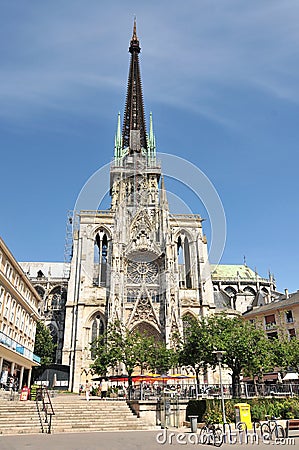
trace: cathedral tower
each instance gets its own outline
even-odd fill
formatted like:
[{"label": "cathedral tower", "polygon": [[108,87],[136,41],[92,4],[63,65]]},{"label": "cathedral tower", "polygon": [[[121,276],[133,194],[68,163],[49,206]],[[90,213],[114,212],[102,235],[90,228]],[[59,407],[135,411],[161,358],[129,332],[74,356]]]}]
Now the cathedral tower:
[{"label": "cathedral tower", "polygon": [[66,317],[63,356],[63,363],[70,365],[70,388],[77,392],[80,383],[84,382],[93,358],[89,344],[104,331],[110,321],[119,320],[131,330],[135,329],[164,341],[171,347],[174,334],[183,332],[183,315],[205,316],[215,309],[211,279],[202,277],[203,270],[208,264],[207,243],[202,231],[202,218],[198,215],[173,215],[169,210],[164,180],[157,157],[152,114],[150,114],[149,135],[146,130],[139,58],[140,48],[135,21],[129,49],[130,62],[125,110],[122,131],[120,113],[118,117],[114,153],[110,171],[111,208],[105,211],[79,211],[79,227],[74,232],[70,278],[66,308]]}]

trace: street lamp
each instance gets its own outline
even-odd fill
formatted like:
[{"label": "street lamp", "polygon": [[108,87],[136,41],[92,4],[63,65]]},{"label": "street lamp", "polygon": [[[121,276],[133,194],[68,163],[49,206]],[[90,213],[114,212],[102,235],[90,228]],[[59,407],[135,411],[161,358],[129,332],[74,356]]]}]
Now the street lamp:
[{"label": "street lamp", "polygon": [[211,353],[215,354],[218,362],[219,368],[220,387],[221,393],[222,412],[223,421],[224,425],[226,422],[225,407],[224,400],[224,396],[222,380],[221,364],[223,357],[223,355],[227,352],[223,351],[216,350]]}]

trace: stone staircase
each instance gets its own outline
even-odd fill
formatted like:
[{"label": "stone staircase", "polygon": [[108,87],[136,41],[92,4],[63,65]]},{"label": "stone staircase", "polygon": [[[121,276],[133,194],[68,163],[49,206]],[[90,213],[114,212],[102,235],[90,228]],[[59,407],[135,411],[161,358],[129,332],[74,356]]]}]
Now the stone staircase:
[{"label": "stone staircase", "polygon": [[0,401],[0,434],[10,434],[33,433],[41,433],[41,423],[38,415],[36,406],[35,402],[27,401],[22,402],[18,400],[10,401],[9,397],[1,396]]},{"label": "stone staircase", "polygon": [[91,397],[88,403],[83,396],[74,395],[66,395],[53,398],[52,402],[55,414],[52,420],[53,428],[54,433],[64,432],[97,431],[137,430],[144,430],[149,428],[143,420],[136,417],[131,411],[125,401],[109,400],[111,399],[103,400]]},{"label": "stone staircase", "polygon": [[[83,396],[68,394],[61,394],[51,399],[55,413],[52,419],[52,433],[73,432],[109,431],[128,430],[147,430],[150,428],[143,420],[136,417],[131,411],[125,401],[109,400],[102,400],[92,397],[88,403]],[[42,428],[35,402],[31,401],[22,402],[17,400],[13,401],[6,400],[0,398],[0,434],[42,433]]]}]

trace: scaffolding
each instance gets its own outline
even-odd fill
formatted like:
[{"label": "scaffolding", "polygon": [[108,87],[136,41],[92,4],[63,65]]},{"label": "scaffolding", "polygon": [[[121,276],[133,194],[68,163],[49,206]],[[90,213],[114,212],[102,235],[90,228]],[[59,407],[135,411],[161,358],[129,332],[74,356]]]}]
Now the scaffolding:
[{"label": "scaffolding", "polygon": [[79,228],[79,216],[76,211],[68,210],[67,214],[66,227],[65,235],[64,258],[64,268],[63,270],[64,278],[69,279],[70,273],[70,263],[72,258],[73,250],[73,237],[74,231]]}]

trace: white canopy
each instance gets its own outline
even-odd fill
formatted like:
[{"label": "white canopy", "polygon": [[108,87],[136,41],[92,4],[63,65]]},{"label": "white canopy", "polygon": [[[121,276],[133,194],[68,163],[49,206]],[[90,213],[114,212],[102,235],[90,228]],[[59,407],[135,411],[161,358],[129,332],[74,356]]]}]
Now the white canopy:
[{"label": "white canopy", "polygon": [[299,375],[298,373],[290,372],[291,373],[287,373],[283,378],[283,381],[296,380],[298,380],[299,379]]}]

